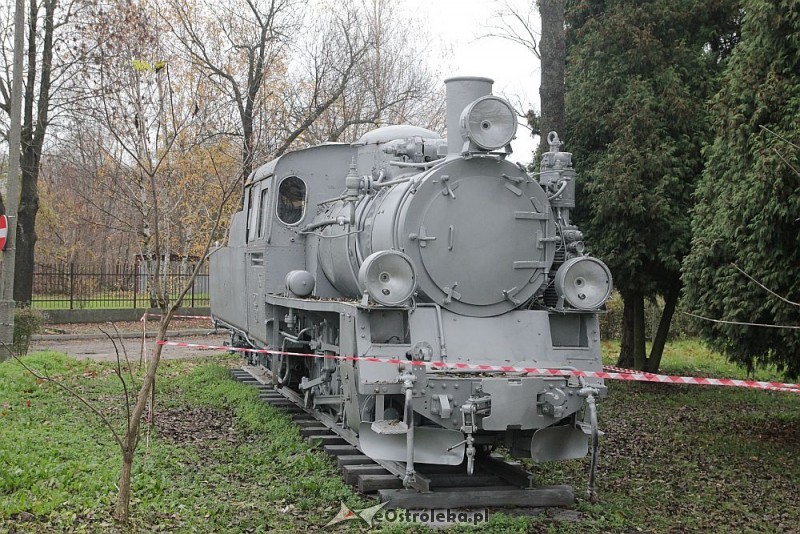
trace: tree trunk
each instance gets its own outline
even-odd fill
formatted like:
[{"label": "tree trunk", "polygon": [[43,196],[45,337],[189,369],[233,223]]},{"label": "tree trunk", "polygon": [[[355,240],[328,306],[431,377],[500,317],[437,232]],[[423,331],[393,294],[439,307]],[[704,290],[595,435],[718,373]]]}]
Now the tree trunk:
[{"label": "tree trunk", "polygon": [[129,508],[131,488],[131,482],[132,468],[135,450],[135,443],[129,443],[126,435],[126,447],[131,447],[129,450],[123,451],[123,457],[122,468],[119,483],[119,490],[115,513],[115,517],[121,524],[127,524],[129,517]]},{"label": "tree trunk", "polygon": [[21,169],[21,190],[17,222],[15,268],[14,299],[17,303],[30,304],[32,296],[34,257],[34,250],[37,238],[35,227],[39,206],[38,185],[38,163],[26,164],[29,160],[28,155],[24,154]]},{"label": "tree trunk", "polygon": [[254,153],[253,140],[254,136],[253,127],[253,116],[252,115],[243,115],[241,118],[243,127],[242,160],[242,190],[244,190],[244,185],[253,170],[254,164]]},{"label": "tree trunk", "polygon": [[665,295],[665,302],[664,309],[661,315],[658,327],[647,363],[645,371],[656,373],[658,371],[669,332],[671,321],[675,311],[680,291],[676,286]]},{"label": "tree trunk", "polygon": [[562,141],[567,138],[565,115],[565,62],[566,58],[565,9],[565,0],[538,0],[537,4],[542,18],[542,31],[540,43],[541,63],[541,77],[540,91],[541,110],[539,155],[550,150],[547,141],[547,134],[551,131],[556,131]]},{"label": "tree trunk", "polygon": [[620,353],[617,362],[617,366],[625,368],[632,368],[635,366],[634,355],[634,307],[632,298],[626,292],[623,296],[623,312]]},{"label": "tree trunk", "polygon": [[632,297],[633,301],[633,326],[634,368],[637,370],[644,370],[647,363],[646,350],[646,327],[645,316],[644,295],[635,292]]},{"label": "tree trunk", "polygon": [[[131,475],[132,467],[136,449],[138,444],[138,437],[141,420],[153,390],[163,346],[156,343],[153,355],[138,393],[136,402],[130,416],[130,422],[124,440],[123,461],[116,511],[117,519],[121,522],[127,522],[130,499]],[[162,316],[159,326],[157,341],[165,340],[168,326],[176,308],[173,304]]]},{"label": "tree trunk", "polygon": [[44,29],[41,51],[42,55],[39,73],[38,95],[36,89],[38,37],[37,27],[38,3],[31,0],[28,27],[28,73],[24,96],[24,112],[22,133],[21,182],[16,241],[14,300],[26,304],[30,303],[32,295],[34,256],[34,250],[37,238],[35,230],[35,225],[39,207],[38,182],[41,158],[49,114],[53,54],[54,16],[59,0],[45,0]]}]

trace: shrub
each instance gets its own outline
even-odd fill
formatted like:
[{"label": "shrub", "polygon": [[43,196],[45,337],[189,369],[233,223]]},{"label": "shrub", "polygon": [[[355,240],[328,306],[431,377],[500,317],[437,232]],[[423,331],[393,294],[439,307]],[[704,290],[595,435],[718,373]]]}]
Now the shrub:
[{"label": "shrub", "polygon": [[22,307],[15,310],[13,345],[13,352],[18,356],[23,356],[27,354],[32,336],[40,330],[44,321],[42,314],[38,310],[34,310],[28,307]]}]

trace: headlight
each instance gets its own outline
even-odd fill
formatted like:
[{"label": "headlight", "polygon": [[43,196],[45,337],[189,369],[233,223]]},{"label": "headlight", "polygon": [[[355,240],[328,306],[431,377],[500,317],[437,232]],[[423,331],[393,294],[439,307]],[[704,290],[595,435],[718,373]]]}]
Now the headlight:
[{"label": "headlight", "polygon": [[460,121],[462,132],[462,136],[468,139],[478,147],[485,150],[495,150],[503,148],[511,142],[515,135],[517,127],[517,117],[511,105],[503,99],[495,96],[485,96],[476,100],[463,110]]},{"label": "headlight", "polygon": [[557,271],[555,277],[555,287],[557,295],[573,308],[580,310],[590,310],[597,309],[607,301],[611,294],[613,286],[611,272],[603,262],[595,258],[587,257],[578,257],[566,261]]},{"label": "headlight", "polygon": [[365,259],[359,270],[358,278],[362,291],[366,291],[369,296],[376,302],[385,306],[398,306],[406,302],[413,294],[416,289],[416,276],[412,262],[408,256],[401,252],[392,250],[386,250],[373,253]]}]

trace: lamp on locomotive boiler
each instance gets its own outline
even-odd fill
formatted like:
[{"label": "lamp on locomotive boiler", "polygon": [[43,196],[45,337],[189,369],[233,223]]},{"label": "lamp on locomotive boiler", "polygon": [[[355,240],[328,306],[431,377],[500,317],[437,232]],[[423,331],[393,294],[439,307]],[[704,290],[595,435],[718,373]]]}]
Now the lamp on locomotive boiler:
[{"label": "lamp on locomotive boiler", "polygon": [[401,252],[392,250],[384,250],[372,254],[365,259],[359,270],[358,277],[359,283],[364,293],[377,303],[386,306],[395,306],[403,304],[411,297],[416,289],[416,276],[413,265],[409,257]]},{"label": "lamp on locomotive boiler", "polygon": [[492,95],[479,98],[466,107],[462,113],[460,123],[462,136],[480,149],[491,151],[507,147],[514,138],[517,127],[517,119],[514,110],[504,99]]},{"label": "lamp on locomotive boiler", "polygon": [[559,300],[559,307],[563,307],[564,301],[573,308],[584,311],[598,309],[607,301],[611,294],[613,286],[611,272],[603,262],[591,257],[583,256],[570,259],[560,266],[555,277],[555,287]]}]

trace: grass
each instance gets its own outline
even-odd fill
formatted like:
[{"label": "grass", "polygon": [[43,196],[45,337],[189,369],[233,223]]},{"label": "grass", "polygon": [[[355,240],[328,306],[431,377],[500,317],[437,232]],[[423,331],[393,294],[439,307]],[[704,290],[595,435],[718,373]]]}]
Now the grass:
[{"label": "grass", "polygon": [[[800,530],[800,484],[800,459],[797,454],[800,444],[800,394],[734,388],[607,381],[608,398],[599,403],[600,425],[606,433],[601,442],[601,456],[598,477],[599,504],[592,505],[580,494],[577,508],[584,513],[583,522],[560,526],[565,531],[747,531],[784,532]],[[672,342],[665,351],[661,372],[666,374],[739,378],[748,378],[746,373],[694,340]],[[585,490],[589,463],[584,461],[531,466],[542,484],[568,483],[578,490]],[[783,377],[773,369],[761,369],[750,378],[783,381]],[[605,363],[614,364],[618,343],[610,342],[603,345]],[[543,526],[542,520],[534,520],[533,525]]]},{"label": "grass", "polygon": [[[800,457],[800,395],[743,389],[607,381],[610,395],[598,404],[604,436],[598,478],[599,504],[592,505],[584,498],[588,460],[530,466],[540,484],[571,484],[576,492],[579,521],[558,521],[554,509],[536,517],[516,517],[496,512],[481,530],[496,532],[764,531],[777,532],[797,530],[800,523]],[[217,356],[193,361],[164,361],[160,372],[155,430],[142,440],[134,471],[133,531],[286,531],[318,529],[333,517],[342,501],[354,509],[374,504],[358,496],[342,482],[329,458],[309,450],[288,418],[258,401],[255,390],[229,380],[226,367],[238,363],[235,357]],[[119,468],[118,454],[107,430],[76,401],[49,383],[39,383],[12,361],[0,365],[0,531],[103,531],[115,527],[110,520]],[[122,421],[118,383],[108,365],[80,362],[55,354],[35,354],[25,361],[58,377],[100,405],[120,425]],[[662,366],[663,372],[744,378],[746,374],[693,341],[670,344]],[[780,379],[773,369],[756,373],[758,379]],[[614,343],[604,344],[607,363],[613,363]],[[352,522],[341,524],[346,530],[364,528]]]},{"label": "grass", "polygon": [[[229,357],[215,357],[201,362],[163,362],[158,383],[157,429],[149,437],[143,436],[133,473],[132,531],[295,531],[310,525],[323,525],[339,510],[340,500],[356,507],[368,504],[341,481],[331,460],[320,452],[310,451],[286,416],[259,401],[255,390],[228,379]],[[50,383],[39,383],[12,361],[0,365],[0,470],[0,532],[14,530],[45,532],[71,530],[102,531],[113,527],[111,517],[116,496],[115,484],[119,473],[119,453],[108,431],[75,400]],[[63,380],[99,406],[123,428],[118,382],[108,365],[80,362],[52,353],[40,353],[26,358],[27,363]]]},{"label": "grass", "polygon": [[[695,339],[669,341],[665,348],[661,364],[661,372],[669,375],[704,376],[719,378],[726,378],[753,379],[761,381],[772,381],[785,382],[784,377],[774,367],[760,368],[751,374],[747,374],[744,369],[727,360],[722,354],[711,351],[701,342]],[[608,365],[616,365],[620,345],[619,341],[602,341],[603,364]],[[651,350],[648,344],[647,351]]]},{"label": "grass", "polygon": [[[69,295],[33,295],[31,305],[34,309],[48,310],[89,309],[119,309],[150,308],[150,301],[148,295],[138,294],[136,298],[136,306],[134,306],[134,294],[130,292],[116,292],[103,295],[98,295],[90,297],[74,297],[71,304]],[[191,292],[184,298],[183,307],[203,307],[209,305],[209,293],[195,293],[193,298]]]},{"label": "grass", "polygon": [[[782,532],[797,529],[800,522],[799,499],[800,462],[796,454],[799,445],[800,397],[796,394],[706,387],[619,383],[609,385],[609,398],[600,404],[600,423],[607,434],[603,439],[598,479],[599,505],[592,505],[582,498],[577,507],[586,514],[586,519],[574,530],[661,531],[755,531]],[[537,472],[542,483],[569,483],[577,490],[586,488],[587,463],[582,461],[542,466]]]}]

